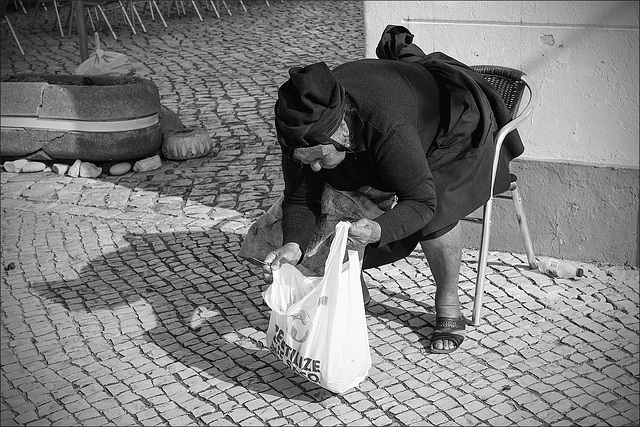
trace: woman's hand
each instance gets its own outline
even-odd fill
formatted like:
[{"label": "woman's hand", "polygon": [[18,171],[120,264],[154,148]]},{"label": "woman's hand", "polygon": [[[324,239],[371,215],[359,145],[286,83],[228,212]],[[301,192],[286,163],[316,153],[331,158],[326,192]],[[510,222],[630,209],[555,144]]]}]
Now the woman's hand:
[{"label": "woman's hand", "polygon": [[272,272],[279,269],[283,263],[297,264],[300,259],[302,252],[298,244],[290,242],[278,249],[270,252],[264,258],[263,273],[264,280],[269,283],[273,281],[273,277]]},{"label": "woman's hand", "polygon": [[363,218],[351,224],[348,233],[347,249],[354,250],[359,250],[363,248],[368,244],[375,243],[380,240],[381,232],[380,225],[375,221]]}]

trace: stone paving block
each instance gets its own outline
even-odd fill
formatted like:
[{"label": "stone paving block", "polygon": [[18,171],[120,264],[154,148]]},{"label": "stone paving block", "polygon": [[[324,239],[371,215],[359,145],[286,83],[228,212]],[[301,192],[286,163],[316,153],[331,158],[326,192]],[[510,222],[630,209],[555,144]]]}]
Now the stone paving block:
[{"label": "stone paving block", "polygon": [[98,411],[94,408],[88,408],[86,409],[81,411],[74,414],[75,417],[80,421],[84,423],[89,421],[90,420],[100,417],[100,415]]},{"label": "stone paving block", "polygon": [[566,414],[568,418],[575,421],[580,420],[588,416],[589,416],[589,412],[582,408],[579,407],[574,409]]},{"label": "stone paving block", "polygon": [[300,424],[304,423],[309,421],[313,423],[318,423],[318,421],[314,417],[310,417],[308,413],[301,411],[299,411],[287,416],[287,419],[290,419],[293,425]]},{"label": "stone paving block", "polygon": [[496,406],[500,403],[507,399],[507,397],[501,394],[497,394],[486,400],[486,403],[492,407]]},{"label": "stone paving block", "polygon": [[[117,426],[124,425],[134,425],[135,423],[135,419],[129,414],[124,414],[118,418],[111,421]],[[179,425],[181,424],[177,424],[175,425]]]},{"label": "stone paving block", "polygon": [[433,425],[441,425],[450,420],[442,413],[436,413],[431,415],[426,419]]},{"label": "stone paving block", "polygon": [[68,416],[68,417],[58,420],[51,424],[53,426],[73,426],[80,425],[72,416]]},{"label": "stone paving block", "polygon": [[624,412],[621,416],[625,417],[626,418],[632,422],[637,424],[640,419],[640,408],[637,406],[634,407]]},{"label": "stone paving block", "polygon": [[71,418],[71,414],[67,411],[63,409],[60,410],[55,412],[48,417],[49,420],[53,423],[58,422],[62,420]]},{"label": "stone paving block", "polygon": [[126,415],[127,415],[122,407],[118,406],[115,407],[104,411],[103,410],[103,414],[106,418],[115,423],[122,417]]},{"label": "stone paving block", "polygon": [[[513,411],[510,413],[503,415],[507,418],[512,422],[517,424],[520,425],[530,425],[523,422],[524,420],[531,419],[533,415],[529,412],[521,409],[516,409],[518,410]],[[509,424],[511,423],[506,423]]]},{"label": "stone paving block", "polygon": [[234,422],[238,423],[242,423],[253,415],[252,411],[249,410],[245,408],[238,408],[229,412],[228,415]]},{"label": "stone paving block", "polygon": [[39,418],[35,411],[31,410],[29,411],[24,413],[16,417],[14,420],[20,424],[29,424],[35,421]]},{"label": "stone paving block", "polygon": [[362,415],[356,411],[354,410],[350,410],[350,411],[338,416],[338,417],[342,423],[342,425],[357,425],[361,424],[362,419]]}]

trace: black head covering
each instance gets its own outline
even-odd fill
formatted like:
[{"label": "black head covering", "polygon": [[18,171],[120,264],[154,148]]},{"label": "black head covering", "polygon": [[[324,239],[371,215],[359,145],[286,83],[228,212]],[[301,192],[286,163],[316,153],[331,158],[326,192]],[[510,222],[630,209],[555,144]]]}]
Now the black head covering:
[{"label": "black head covering", "polygon": [[278,99],[275,105],[276,127],[278,135],[278,140],[282,148],[286,150],[323,144],[338,144],[329,137],[338,129],[344,114],[345,90],[336,80],[327,65],[323,61],[304,67],[294,67],[289,70],[290,78],[278,89]]}]

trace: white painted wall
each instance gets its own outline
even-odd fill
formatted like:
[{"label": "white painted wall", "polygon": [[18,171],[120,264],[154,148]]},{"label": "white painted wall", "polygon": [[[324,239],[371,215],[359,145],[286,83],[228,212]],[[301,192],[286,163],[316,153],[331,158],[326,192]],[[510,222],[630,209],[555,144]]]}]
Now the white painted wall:
[{"label": "white painted wall", "polygon": [[640,163],[639,120],[639,1],[364,1],[366,57],[375,57],[375,48],[386,25],[393,24],[405,26],[415,35],[414,43],[427,53],[441,51],[467,64],[495,64],[520,69],[529,75],[537,85],[540,99],[531,119],[520,130],[526,144],[526,150],[522,158],[638,168]]}]

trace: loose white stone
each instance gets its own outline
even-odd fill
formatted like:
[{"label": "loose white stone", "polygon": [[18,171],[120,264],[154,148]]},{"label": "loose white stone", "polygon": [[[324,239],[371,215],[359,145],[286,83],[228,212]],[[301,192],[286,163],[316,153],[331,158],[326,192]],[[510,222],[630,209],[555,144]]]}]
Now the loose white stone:
[{"label": "loose white stone", "polygon": [[96,178],[102,174],[102,168],[95,165],[95,164],[88,162],[82,162],[80,166],[79,176],[83,177],[92,178]]},{"label": "loose white stone", "polygon": [[80,160],[76,160],[72,166],[71,166],[67,172],[67,175],[73,177],[78,177],[80,173],[80,167],[82,162]]},{"label": "loose white stone", "polygon": [[17,173],[21,171],[21,169],[29,162],[25,159],[20,159],[18,160],[12,161],[8,161],[3,164],[5,171],[10,172]]},{"label": "loose white stone", "polygon": [[67,172],[69,168],[69,165],[63,164],[53,164],[52,166],[52,170],[56,173],[60,175],[65,175]]},{"label": "loose white stone", "polygon": [[35,172],[39,172],[43,171],[46,167],[46,164],[39,162],[29,161],[22,167],[23,168],[19,171],[24,173]]},{"label": "loose white stone", "polygon": [[133,172],[144,172],[159,169],[162,165],[162,161],[160,155],[156,155],[137,161],[133,167]]},{"label": "loose white stone", "polygon": [[131,170],[131,164],[127,162],[122,162],[114,165],[109,169],[109,173],[112,175],[117,175],[115,176],[123,175]]}]

